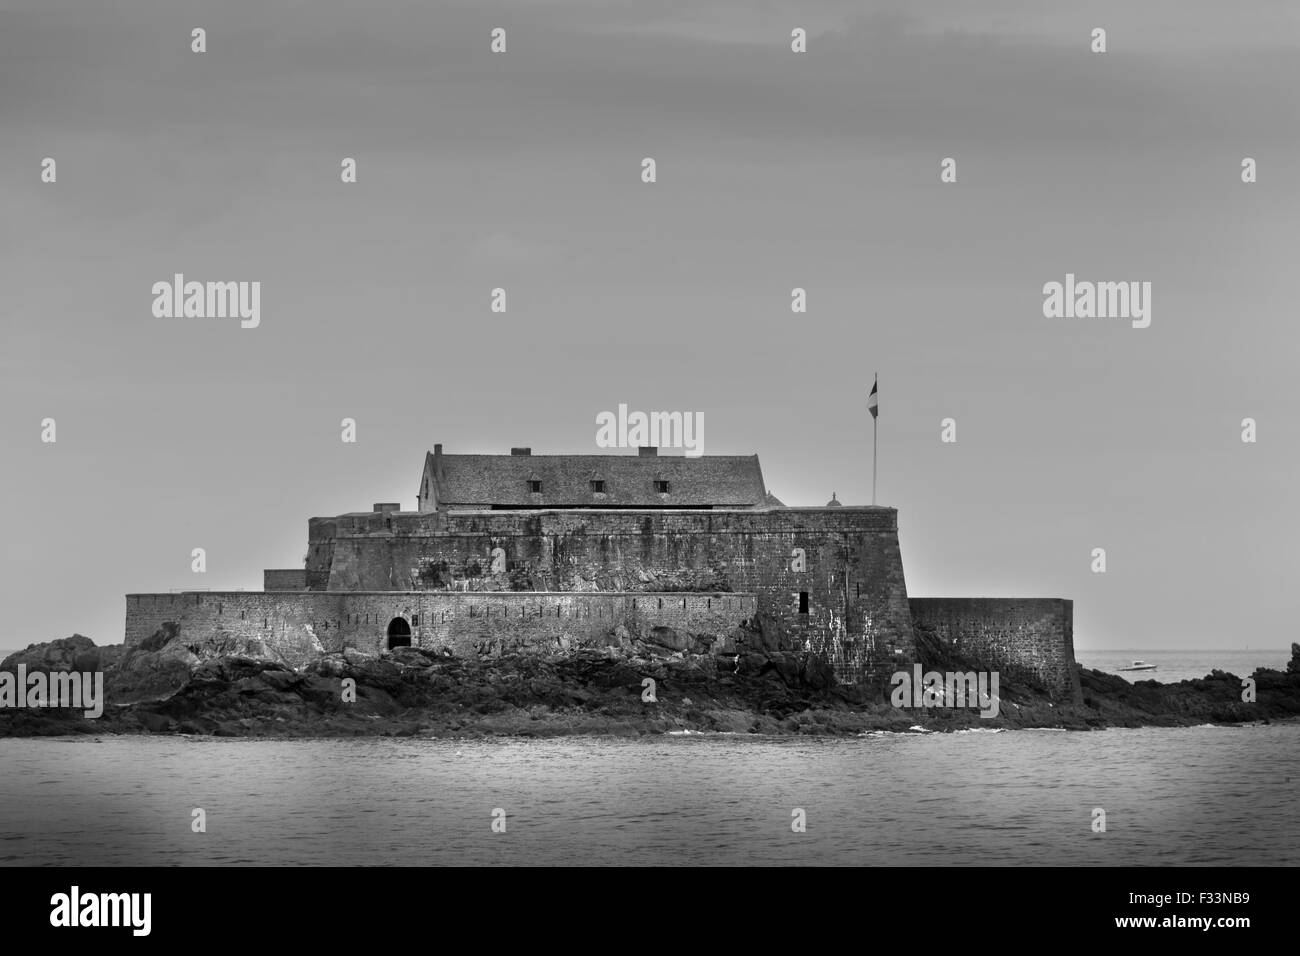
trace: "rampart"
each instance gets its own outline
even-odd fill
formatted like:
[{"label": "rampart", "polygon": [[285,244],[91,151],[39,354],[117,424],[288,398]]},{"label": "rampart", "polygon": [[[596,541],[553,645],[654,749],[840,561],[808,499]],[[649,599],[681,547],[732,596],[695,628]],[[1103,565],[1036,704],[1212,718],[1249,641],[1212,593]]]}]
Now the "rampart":
[{"label": "rampart", "polygon": [[1081,694],[1073,647],[1073,601],[1049,598],[911,598],[910,603],[916,634],[930,636],[981,663],[986,669],[1004,671],[1010,676],[1028,677],[1040,683],[1061,699],[1080,700]]},{"label": "rampart", "polygon": [[584,510],[355,514],[309,521],[308,585],[332,592],[397,590],[402,591],[725,592],[753,593],[759,609],[808,650],[825,655],[842,681],[855,681],[912,653],[912,626],[900,551],[896,509],[838,507],[759,510]]},{"label": "rampart", "polygon": [[448,648],[459,656],[494,655],[513,650],[545,651],[603,644],[620,624],[644,633],[659,626],[686,633],[722,636],[756,613],[756,598],[748,594],[697,593],[645,593],[411,592],[305,592],[198,591],[169,594],[127,594],[125,643],[134,646],[169,624],[177,627],[180,640],[217,641],[232,638],[273,648],[290,663],[305,662],[321,652],[353,648],[373,653],[387,648],[395,632],[399,638],[409,632],[409,644],[430,649]]}]

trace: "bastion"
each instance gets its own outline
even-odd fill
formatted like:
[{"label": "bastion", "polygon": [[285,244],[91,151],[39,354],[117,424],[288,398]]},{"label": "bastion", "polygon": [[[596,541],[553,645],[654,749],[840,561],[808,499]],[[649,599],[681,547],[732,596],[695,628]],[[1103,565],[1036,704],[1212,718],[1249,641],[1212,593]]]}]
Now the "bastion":
[{"label": "bastion", "polygon": [[176,629],[188,640],[264,641],[301,658],[352,648],[371,654],[410,645],[464,656],[536,651],[555,652],[604,643],[623,630],[700,636],[714,653],[730,654],[726,634],[760,618],[789,645],[825,658],[842,684],[875,681],[916,661],[918,632],[991,669],[1015,670],[1063,698],[1079,694],[1072,642],[1072,603],[1055,599],[909,599],[900,551],[897,510],[873,506],[788,507],[767,490],[757,456],[661,456],[655,448],[640,448],[635,455],[533,455],[530,448],[514,448],[509,455],[455,455],[437,445],[424,458],[415,511],[401,511],[399,503],[377,503],[371,511],[309,519],[305,568],[265,570],[263,591],[131,594],[126,597],[126,644],[138,644],[161,629]]}]

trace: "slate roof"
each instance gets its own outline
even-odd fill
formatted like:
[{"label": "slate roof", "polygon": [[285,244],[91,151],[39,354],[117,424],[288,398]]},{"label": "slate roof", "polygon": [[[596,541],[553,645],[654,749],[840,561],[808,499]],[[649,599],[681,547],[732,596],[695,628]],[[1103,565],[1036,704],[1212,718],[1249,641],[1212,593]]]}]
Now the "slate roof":
[{"label": "slate roof", "polygon": [[[543,508],[554,507],[763,507],[768,505],[758,456],[726,456],[554,455],[464,455],[428,453],[425,470],[433,476],[434,494],[438,508],[490,508],[494,505]],[[591,481],[604,481],[604,494],[594,492]],[[541,493],[530,493],[530,481],[541,481]],[[668,481],[668,494],[657,491],[657,481]]]}]

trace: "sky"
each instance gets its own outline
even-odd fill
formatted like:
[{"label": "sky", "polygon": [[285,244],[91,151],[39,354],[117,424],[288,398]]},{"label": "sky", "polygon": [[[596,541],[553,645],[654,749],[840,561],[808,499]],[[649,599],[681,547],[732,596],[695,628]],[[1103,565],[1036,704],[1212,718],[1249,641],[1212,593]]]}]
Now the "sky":
[{"label": "sky", "polygon": [[[878,503],[897,508],[908,592],[916,596],[1041,596],[1073,599],[1077,649],[1286,647],[1297,615],[1297,343],[1293,259],[1300,206],[1300,10],[1293,2],[788,2],[288,2],[0,1],[0,498],[7,507],[0,571],[0,648],[82,633],[102,644],[121,642],[127,592],[261,587],[261,569],[302,566],[308,518],[415,500],[424,453],[440,442],[447,452],[595,453],[596,414],[619,407],[702,413],[708,454],[759,454],[768,488],[789,505],[871,502],[872,432],[866,393],[879,373]],[[261,321],[154,317],[152,285],[179,272],[196,281],[260,281]],[[1151,322],[1043,316],[1043,286],[1070,273],[1082,280],[1151,282]],[[357,183],[340,182],[342,158],[357,159]],[[1241,182],[1242,157],[1257,160],[1258,182]],[[807,53],[790,51],[793,28],[808,30]],[[791,313],[793,288],[806,289],[808,312]],[[357,420],[356,443],[340,441],[342,418]],[[956,159],[957,182],[939,181],[943,158]],[[191,52],[192,28],[207,30],[207,52]],[[191,550],[205,548],[207,572],[191,573]],[[655,158],[657,182],[641,182],[642,158]],[[506,53],[489,50],[494,27],[506,29]],[[1091,52],[1093,28],[1107,30],[1107,52]],[[57,182],[41,182],[43,158],[57,160]],[[489,310],[496,287],[507,290],[507,312]],[[942,419],[956,420],[956,442],[941,442]],[[1240,440],[1245,417],[1256,419],[1257,442]],[[43,419],[55,419],[57,442],[41,441]]]}]

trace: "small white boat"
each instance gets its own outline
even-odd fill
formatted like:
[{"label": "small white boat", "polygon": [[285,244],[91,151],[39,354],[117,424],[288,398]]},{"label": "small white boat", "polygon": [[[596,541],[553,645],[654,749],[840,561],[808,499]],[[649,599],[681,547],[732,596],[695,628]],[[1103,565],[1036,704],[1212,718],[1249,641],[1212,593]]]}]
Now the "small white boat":
[{"label": "small white boat", "polygon": [[1134,660],[1130,666],[1119,668],[1120,672],[1139,671],[1145,671],[1158,669],[1156,664],[1151,664],[1141,660]]}]

